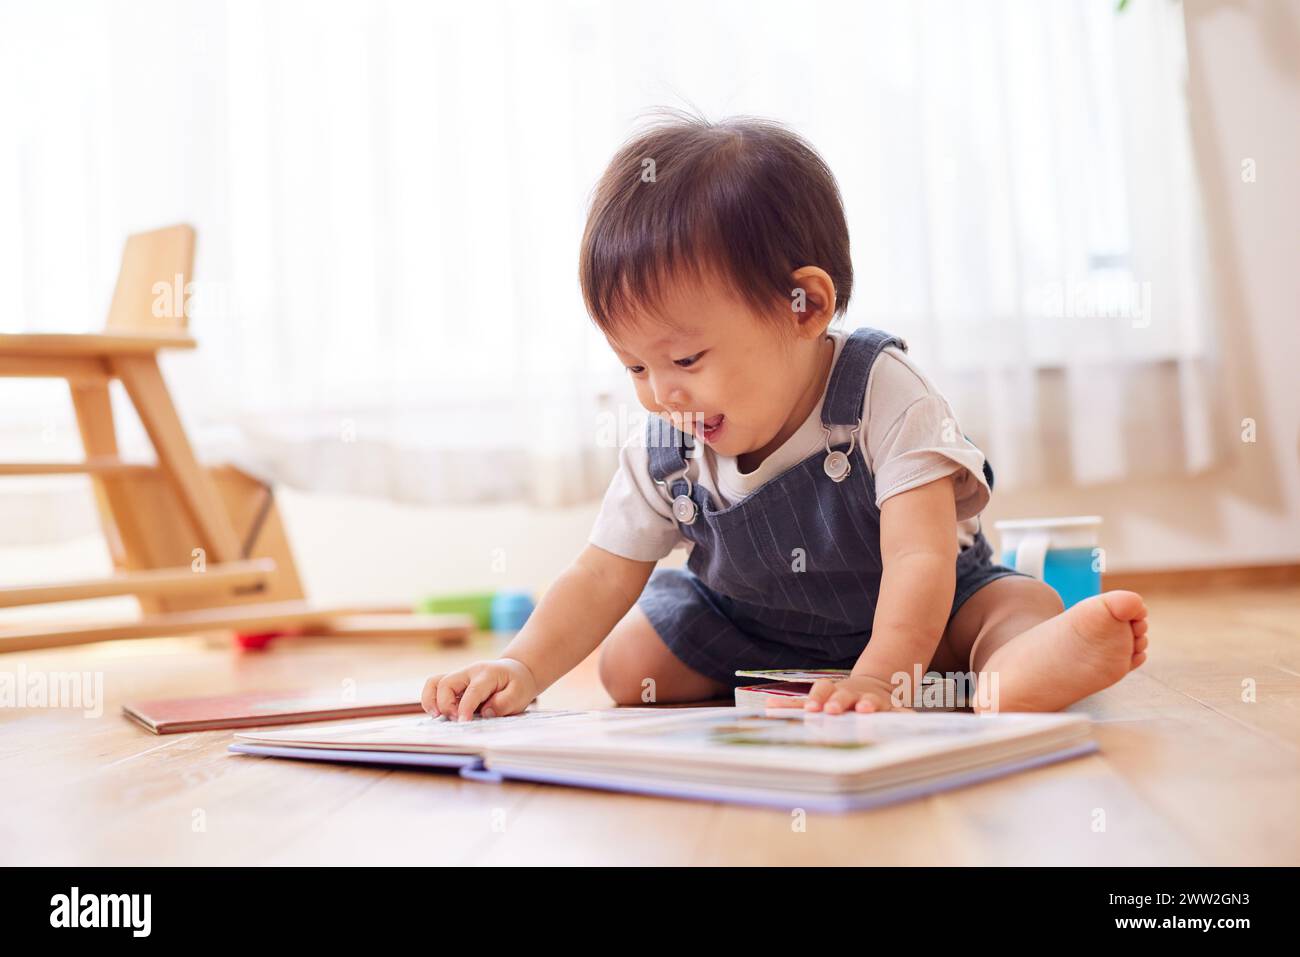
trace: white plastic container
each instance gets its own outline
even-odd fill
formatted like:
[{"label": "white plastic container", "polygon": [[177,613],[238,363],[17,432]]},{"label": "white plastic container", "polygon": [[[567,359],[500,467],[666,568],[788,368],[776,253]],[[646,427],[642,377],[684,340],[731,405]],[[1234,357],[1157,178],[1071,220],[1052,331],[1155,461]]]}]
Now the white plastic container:
[{"label": "white plastic container", "polygon": [[1044,581],[1056,590],[1067,608],[1085,598],[1101,593],[1101,574],[1105,568],[1104,552],[1099,537],[1100,516],[1073,516],[1056,518],[1009,520],[994,522],[1000,541],[1000,563]]}]

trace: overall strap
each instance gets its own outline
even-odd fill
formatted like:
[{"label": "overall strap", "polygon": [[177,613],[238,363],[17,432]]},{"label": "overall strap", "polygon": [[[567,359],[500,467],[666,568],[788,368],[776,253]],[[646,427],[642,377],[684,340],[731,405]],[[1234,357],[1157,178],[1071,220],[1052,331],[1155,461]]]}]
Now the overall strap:
[{"label": "overall strap", "polygon": [[655,481],[661,483],[670,476],[678,475],[685,471],[694,446],[694,436],[684,433],[658,415],[650,414],[647,420],[646,445],[651,476]]},{"label": "overall strap", "polygon": [[[874,329],[864,327],[854,331],[846,341],[829,383],[823,405],[823,425],[830,426],[838,425],[852,427],[857,423],[863,407],[871,367],[882,349],[892,344],[906,353],[908,345],[902,338]],[[994,473],[986,456],[983,465],[984,476],[991,492],[994,484]]]},{"label": "overall strap", "polygon": [[876,328],[863,327],[853,331],[842,347],[840,355],[831,374],[823,403],[822,416],[823,425],[855,427],[861,418],[871,368],[882,349],[891,345],[907,351],[906,341]]}]

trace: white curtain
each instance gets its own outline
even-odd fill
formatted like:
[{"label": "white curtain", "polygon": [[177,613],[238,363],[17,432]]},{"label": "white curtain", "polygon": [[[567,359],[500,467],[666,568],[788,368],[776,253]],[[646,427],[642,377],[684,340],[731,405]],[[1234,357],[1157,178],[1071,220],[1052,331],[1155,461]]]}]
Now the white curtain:
[{"label": "white curtain", "polygon": [[[648,107],[692,105],[713,118],[745,112],[780,119],[809,138],[837,173],[847,204],[857,277],[847,323],[897,331],[954,403],[966,432],[990,454],[1000,489],[1047,481],[1096,482],[1211,465],[1216,352],[1198,281],[1205,271],[1186,117],[1181,7],[1176,3],[1024,2],[603,2],[599,0],[502,0],[498,2],[68,2],[0,6],[0,329],[87,332],[103,322],[124,234],[186,220],[200,233],[191,324],[200,351],[166,358],[165,371],[203,457],[233,459],[280,482],[423,502],[526,500],[554,505],[598,498],[639,410],[621,369],[585,316],[576,282],[576,254],[588,195],[605,162]],[[79,454],[70,405],[55,385],[0,380],[0,440],[9,458]],[[126,420],[126,450],[148,450],[137,426]]]}]

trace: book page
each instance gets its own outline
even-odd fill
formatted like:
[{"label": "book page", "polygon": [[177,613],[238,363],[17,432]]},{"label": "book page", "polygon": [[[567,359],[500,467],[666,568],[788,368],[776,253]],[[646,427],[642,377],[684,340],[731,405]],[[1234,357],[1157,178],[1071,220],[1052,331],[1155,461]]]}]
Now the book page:
[{"label": "book page", "polygon": [[515,715],[490,718],[478,717],[462,722],[440,716],[431,716],[369,719],[335,726],[299,726],[274,730],[241,732],[234,737],[240,741],[301,747],[322,747],[364,750],[412,750],[478,754],[488,745],[581,726],[592,726],[662,715],[664,711],[651,708],[615,708],[594,711],[528,710]]},{"label": "book page", "polygon": [[575,726],[561,739],[541,734],[489,749],[489,767],[493,756],[525,755],[531,758],[553,755],[614,764],[642,762],[652,758],[665,761],[802,770],[811,773],[844,774],[1037,734],[1074,731],[1085,736],[1090,723],[1082,716],[1061,714],[1015,714],[988,716],[968,714],[895,712],[830,714],[777,709],[710,708],[686,710],[654,719],[617,725]]}]

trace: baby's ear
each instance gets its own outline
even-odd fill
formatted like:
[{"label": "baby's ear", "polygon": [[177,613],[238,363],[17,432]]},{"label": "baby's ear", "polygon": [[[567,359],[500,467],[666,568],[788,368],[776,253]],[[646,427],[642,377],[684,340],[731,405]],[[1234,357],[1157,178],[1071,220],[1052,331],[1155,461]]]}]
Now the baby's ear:
[{"label": "baby's ear", "polygon": [[819,334],[833,317],[837,299],[833,281],[827,271],[815,266],[804,266],[791,273],[792,291],[791,295],[793,307],[797,317],[803,322],[816,326]]}]

